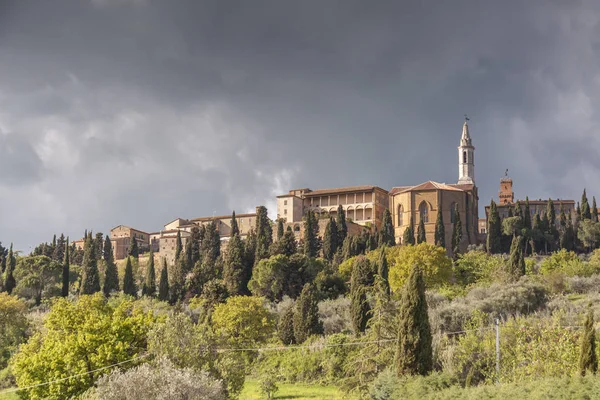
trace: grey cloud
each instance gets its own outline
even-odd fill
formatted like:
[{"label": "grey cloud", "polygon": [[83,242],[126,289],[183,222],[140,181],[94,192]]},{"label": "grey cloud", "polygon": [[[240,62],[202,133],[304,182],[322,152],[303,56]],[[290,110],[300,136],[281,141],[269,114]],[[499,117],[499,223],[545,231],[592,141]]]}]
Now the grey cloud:
[{"label": "grey cloud", "polygon": [[22,136],[16,133],[5,133],[0,130],[0,170],[4,172],[0,176],[0,184],[11,187],[18,186],[25,186],[34,184],[42,179],[44,170],[42,162],[28,141]]}]

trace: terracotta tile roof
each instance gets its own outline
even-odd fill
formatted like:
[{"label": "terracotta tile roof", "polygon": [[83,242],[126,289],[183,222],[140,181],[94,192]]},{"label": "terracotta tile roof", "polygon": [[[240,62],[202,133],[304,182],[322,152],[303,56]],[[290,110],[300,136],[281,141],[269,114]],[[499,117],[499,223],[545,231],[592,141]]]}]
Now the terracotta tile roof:
[{"label": "terracotta tile roof", "polygon": [[393,195],[404,191],[407,189],[411,188],[413,186],[400,186],[398,187],[393,187],[389,193],[391,195]]},{"label": "terracotta tile roof", "polygon": [[149,234],[148,233],[125,225],[120,225],[111,229],[111,232],[116,229],[120,227],[123,227],[131,230],[134,231],[145,234]]},{"label": "terracotta tile roof", "polygon": [[473,184],[451,184],[447,186],[449,186],[453,187],[466,191],[473,190],[473,189],[475,185]]},{"label": "terracotta tile roof", "polygon": [[[397,194],[412,191],[439,190],[456,191],[463,191],[465,190],[460,188],[454,187],[457,185],[450,185],[442,183],[432,181],[428,181],[421,184],[415,186],[401,187],[397,187],[392,189],[391,194]],[[460,186],[465,186],[464,184]]]},{"label": "terracotta tile roof", "polygon": [[[230,214],[228,215],[217,216],[211,217],[201,217],[193,219],[190,221],[197,222],[202,222],[215,220],[230,219],[232,215]],[[254,213],[247,213],[245,214],[236,214],[236,219],[239,218],[254,217],[258,214]]]},{"label": "terracotta tile roof", "polygon": [[379,190],[383,191],[387,193],[388,191],[377,186],[369,185],[364,185],[362,186],[355,186],[339,188],[320,189],[304,193],[304,196],[307,197],[319,196],[327,194],[334,194],[355,192],[362,191],[366,191]]}]

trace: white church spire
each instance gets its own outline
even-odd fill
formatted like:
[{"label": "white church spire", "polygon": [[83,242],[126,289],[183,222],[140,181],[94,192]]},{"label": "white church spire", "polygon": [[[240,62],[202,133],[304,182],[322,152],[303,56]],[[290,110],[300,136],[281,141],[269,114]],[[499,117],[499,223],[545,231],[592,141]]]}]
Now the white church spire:
[{"label": "white church spire", "polygon": [[475,184],[474,169],[474,151],[475,149],[470,138],[468,123],[469,119],[465,114],[465,120],[463,125],[461,138],[459,148],[458,146],[459,168],[459,177],[458,184]]}]

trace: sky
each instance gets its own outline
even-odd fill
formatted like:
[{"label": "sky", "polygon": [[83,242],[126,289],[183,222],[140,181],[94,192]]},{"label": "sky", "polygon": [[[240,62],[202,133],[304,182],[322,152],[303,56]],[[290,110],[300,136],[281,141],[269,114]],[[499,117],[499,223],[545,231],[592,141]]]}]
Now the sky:
[{"label": "sky", "polygon": [[418,184],[428,180],[455,184],[458,178],[458,146],[465,113],[470,117],[469,127],[475,149],[475,175],[480,197],[480,217],[484,206],[497,196],[499,181],[507,168],[514,181],[515,197],[579,199],[584,186],[590,196],[600,193],[597,178],[600,168],[597,104],[600,97],[600,2],[590,0],[468,1],[257,0],[251,1],[195,0],[0,0],[0,240],[28,253],[38,243],[51,240],[54,233],[80,238],[85,229],[106,233],[120,223],[153,233],[173,219],[246,212],[264,204],[275,217],[275,196],[297,187],[323,188],[360,185],[395,186]]}]

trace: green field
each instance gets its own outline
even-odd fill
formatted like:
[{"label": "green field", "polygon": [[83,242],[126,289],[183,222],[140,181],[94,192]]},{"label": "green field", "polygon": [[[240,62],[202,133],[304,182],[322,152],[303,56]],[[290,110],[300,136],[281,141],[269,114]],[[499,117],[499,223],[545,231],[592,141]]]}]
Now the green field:
[{"label": "green field", "polygon": [[0,394],[0,400],[18,400],[19,398],[15,392],[11,393],[5,394]]},{"label": "green field", "polygon": [[[335,387],[331,386],[310,385],[302,384],[293,384],[279,383],[279,391],[275,394],[274,399],[292,399],[296,400],[323,399],[339,400],[344,399],[350,400],[352,398]],[[260,385],[259,381],[247,379],[243,390],[240,396],[240,400],[254,400],[265,399],[266,397],[260,393]]]}]

